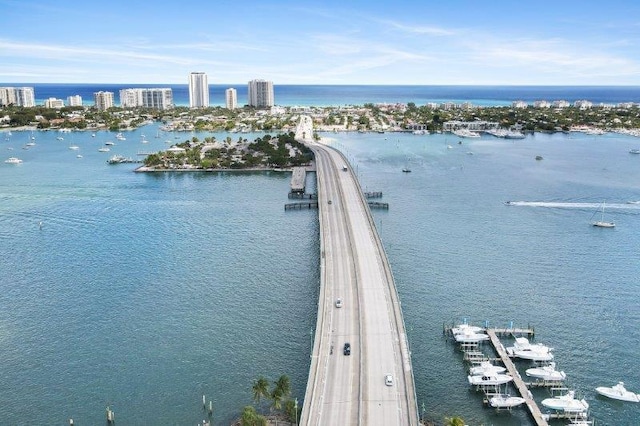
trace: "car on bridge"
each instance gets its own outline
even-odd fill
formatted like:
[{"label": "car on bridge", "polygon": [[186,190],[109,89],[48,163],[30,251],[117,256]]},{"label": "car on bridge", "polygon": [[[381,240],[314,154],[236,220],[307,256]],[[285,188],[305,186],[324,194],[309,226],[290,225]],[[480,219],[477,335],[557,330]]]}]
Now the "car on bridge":
[{"label": "car on bridge", "polygon": [[343,352],[344,355],[350,355],[351,351],[351,347],[350,343],[346,342],[344,345]]},{"label": "car on bridge", "polygon": [[386,376],[385,374],[385,385],[388,386],[392,386],[393,384],[393,376],[391,374],[387,374]]},{"label": "car on bridge", "polygon": [[342,300],[343,299],[340,298],[336,299],[335,306],[337,308],[341,308],[343,305]]}]

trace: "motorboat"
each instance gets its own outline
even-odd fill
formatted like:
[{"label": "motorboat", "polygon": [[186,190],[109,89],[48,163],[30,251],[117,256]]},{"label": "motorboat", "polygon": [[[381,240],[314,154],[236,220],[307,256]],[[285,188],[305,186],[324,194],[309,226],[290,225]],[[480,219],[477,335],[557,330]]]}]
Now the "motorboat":
[{"label": "motorboat", "polygon": [[567,412],[579,413],[588,411],[589,405],[585,399],[579,400],[575,398],[575,392],[570,390],[567,394],[555,397],[542,400],[542,405],[550,409]]},{"label": "motorboat", "polygon": [[115,145],[115,143],[111,141],[108,141],[104,143],[106,144],[104,145],[111,146]]},{"label": "motorboat", "polygon": [[11,157],[6,160],[5,159],[5,163],[12,164],[19,164],[23,162],[24,161],[16,157]]},{"label": "motorboat", "polygon": [[507,394],[499,394],[490,398],[489,401],[490,406],[496,408],[505,408],[509,409],[520,405],[526,402],[525,398],[519,397],[511,396]]},{"label": "motorboat", "polygon": [[459,343],[480,343],[478,342],[489,340],[489,336],[481,332],[474,332],[471,328],[462,329],[460,333],[454,334],[454,339]]},{"label": "motorboat", "polygon": [[555,364],[556,363],[552,362],[548,365],[534,368],[527,369],[525,372],[527,376],[546,381],[561,381],[565,379],[566,375],[563,371],[559,371],[555,369]]},{"label": "motorboat", "polygon": [[110,150],[111,149],[106,147],[102,147],[97,150],[100,152],[109,152]]},{"label": "motorboat", "polygon": [[469,371],[470,375],[477,375],[498,374],[506,372],[506,367],[497,366],[488,361],[482,361],[479,366],[471,367]]},{"label": "motorboat", "polygon": [[513,357],[535,361],[547,362],[553,360],[554,356],[551,352],[552,349],[540,343],[532,344],[524,337],[519,337],[515,339],[514,346],[506,348],[508,354]]},{"label": "motorboat", "polygon": [[619,383],[611,387],[598,387],[595,389],[597,393],[601,395],[606,397],[623,401],[632,402],[640,402],[640,395],[630,391],[626,390],[624,386],[624,382],[617,382]]},{"label": "motorboat", "polygon": [[68,148],[71,150],[79,150],[79,146],[75,145],[70,145]]},{"label": "motorboat", "polygon": [[631,149],[629,152],[629,153],[634,154],[640,154],[640,149]]},{"label": "motorboat", "polygon": [[469,375],[468,380],[470,385],[479,386],[499,386],[511,382],[514,378],[506,374],[502,374],[490,373],[492,374],[478,375]]},{"label": "motorboat", "polygon": [[484,328],[478,326],[474,326],[470,325],[465,322],[465,323],[457,325],[451,329],[451,332],[455,335],[468,331],[475,333],[484,332]]}]

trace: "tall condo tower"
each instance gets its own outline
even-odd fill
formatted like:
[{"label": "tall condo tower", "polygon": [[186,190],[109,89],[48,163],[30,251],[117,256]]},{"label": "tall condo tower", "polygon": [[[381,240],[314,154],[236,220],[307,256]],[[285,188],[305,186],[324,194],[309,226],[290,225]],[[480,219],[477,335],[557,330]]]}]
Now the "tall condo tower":
[{"label": "tall condo tower", "polygon": [[274,93],[273,82],[262,80],[253,80],[248,83],[248,102],[250,106],[257,107],[270,107],[274,106]]},{"label": "tall condo tower", "polygon": [[98,91],[100,92],[94,92],[94,99],[95,107],[100,111],[104,111],[114,106],[114,92]]},{"label": "tall condo tower", "polygon": [[225,100],[226,100],[225,104],[227,109],[233,110],[237,108],[237,92],[235,88],[228,88],[225,92]]},{"label": "tall condo tower", "polygon": [[189,77],[189,92],[190,108],[200,108],[209,107],[209,89],[207,75],[202,72],[192,72]]}]

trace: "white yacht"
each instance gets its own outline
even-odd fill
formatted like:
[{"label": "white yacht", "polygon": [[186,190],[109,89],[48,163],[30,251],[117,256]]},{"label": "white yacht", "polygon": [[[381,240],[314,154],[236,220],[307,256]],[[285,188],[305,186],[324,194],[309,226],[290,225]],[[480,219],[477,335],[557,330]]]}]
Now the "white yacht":
[{"label": "white yacht", "polygon": [[586,412],[590,406],[585,399],[580,399],[582,400],[575,399],[575,395],[574,391],[569,391],[567,394],[555,397],[542,400],[542,405],[548,408],[555,410],[567,412],[578,413]]},{"label": "white yacht", "polygon": [[489,340],[489,336],[481,332],[476,332],[469,328],[467,328],[458,333],[453,335],[457,343],[478,343],[482,341],[486,341]]},{"label": "white yacht", "polygon": [[468,380],[470,385],[479,386],[497,386],[505,384],[511,382],[514,378],[510,376],[505,374],[499,374],[491,373],[493,374],[479,375],[469,375]]},{"label": "white yacht", "polygon": [[110,150],[110,148],[106,147],[102,147],[97,150],[100,152],[109,152]]},{"label": "white yacht", "polygon": [[597,393],[601,395],[606,397],[623,401],[632,402],[640,402],[640,395],[633,392],[627,390],[624,386],[624,382],[617,382],[619,383],[611,387],[598,387],[595,389]]},{"label": "white yacht", "polygon": [[523,359],[546,362],[553,360],[554,357],[551,351],[553,349],[539,343],[531,344],[526,337],[519,337],[515,339],[514,346],[506,348],[508,355]]},{"label": "white yacht", "polygon": [[484,332],[484,328],[478,326],[474,326],[470,325],[465,322],[456,326],[451,329],[451,332],[455,335],[468,331],[475,333]]},{"label": "white yacht", "polygon": [[506,369],[505,367],[497,366],[488,361],[483,361],[479,366],[471,367],[469,371],[470,375],[485,375],[505,373]]},{"label": "white yacht", "polygon": [[15,157],[11,157],[6,160],[5,159],[5,163],[12,164],[19,164],[23,162],[24,161],[20,159]]},{"label": "white yacht", "polygon": [[79,150],[79,146],[75,145],[74,146],[73,144],[69,146],[69,149],[72,150]]},{"label": "white yacht", "polygon": [[123,134],[119,132],[120,133],[117,133],[115,137],[117,138],[115,139],[122,140],[126,140],[126,139]]},{"label": "white yacht", "polygon": [[452,133],[459,137],[474,138],[479,138],[480,134],[476,132],[466,129],[457,129],[459,130],[454,130]]},{"label": "white yacht", "polygon": [[491,407],[498,408],[511,408],[522,404],[526,402],[524,398],[511,396],[507,394],[499,394],[494,396],[489,399],[489,403]]},{"label": "white yacht", "polygon": [[559,371],[555,369],[555,364],[556,363],[552,362],[545,366],[540,367],[527,369],[525,372],[527,376],[539,379],[546,381],[561,381],[566,379],[566,375],[563,371]]}]

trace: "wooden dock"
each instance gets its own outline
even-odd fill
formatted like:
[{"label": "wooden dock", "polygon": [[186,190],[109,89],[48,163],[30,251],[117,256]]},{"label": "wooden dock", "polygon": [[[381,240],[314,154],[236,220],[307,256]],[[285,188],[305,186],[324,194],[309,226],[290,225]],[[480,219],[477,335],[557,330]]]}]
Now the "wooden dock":
[{"label": "wooden dock", "polygon": [[506,352],[506,350],[500,341],[496,333],[496,329],[485,329],[493,346],[510,375],[513,377],[513,383],[519,392],[521,397],[525,399],[525,403],[533,419],[538,426],[548,426],[548,423],[545,419],[537,404],[532,397],[531,393],[525,383],[522,379],[514,364]]}]

